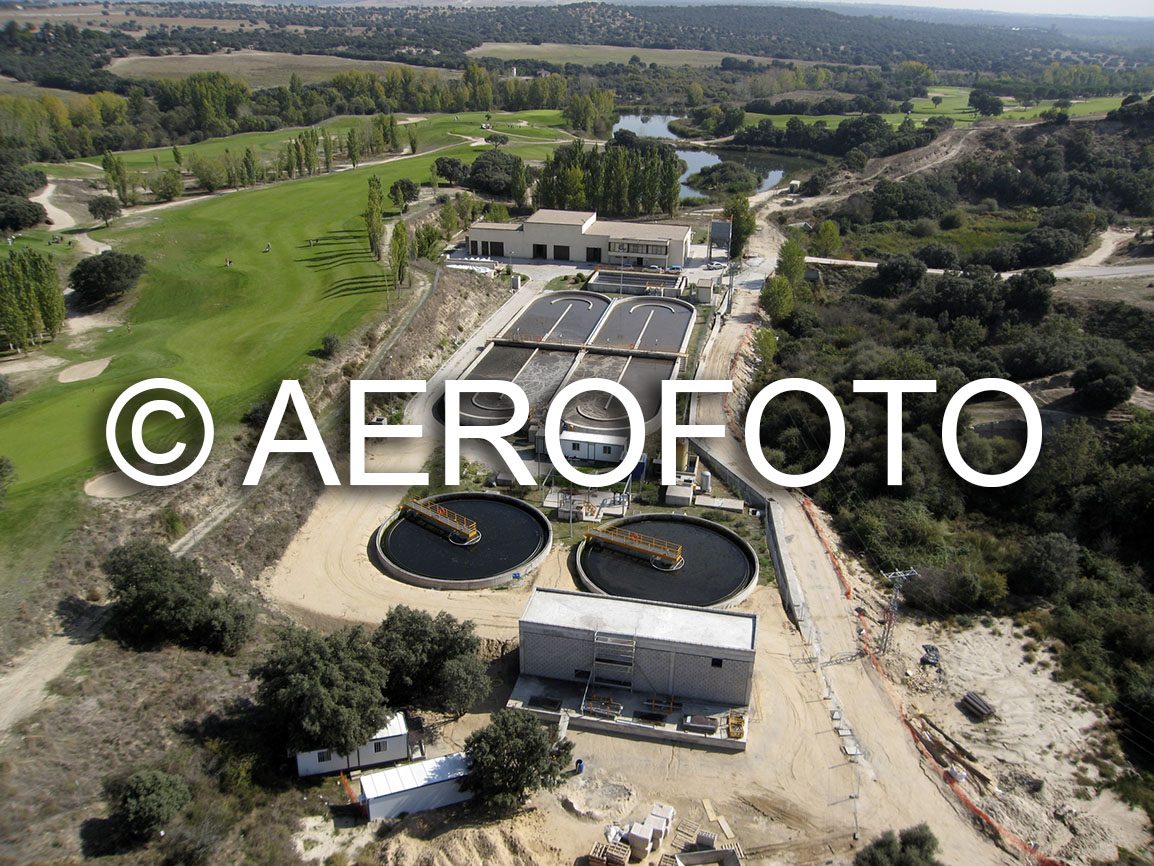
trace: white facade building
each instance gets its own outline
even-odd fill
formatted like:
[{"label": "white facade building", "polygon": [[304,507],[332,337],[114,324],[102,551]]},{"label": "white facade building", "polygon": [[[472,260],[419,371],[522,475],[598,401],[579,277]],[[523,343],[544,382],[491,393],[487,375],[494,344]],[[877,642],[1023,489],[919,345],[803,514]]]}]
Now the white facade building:
[{"label": "white facade building", "polygon": [[690,226],[652,223],[633,223],[598,219],[595,212],[542,209],[537,211],[520,223],[476,222],[468,230],[469,255],[483,257],[529,259],[637,267],[658,266],[684,266],[689,254],[691,231]]},{"label": "white facade building", "polygon": [[393,818],[405,813],[416,813],[455,804],[470,799],[473,794],[460,790],[460,782],[469,772],[465,753],[453,753],[448,755],[414,762],[363,775],[360,779],[361,794],[360,799],[365,806],[370,820]]},{"label": "white facade building", "polygon": [[644,694],[672,695],[736,707],[749,706],[756,647],[757,615],[729,610],[715,610],[564,590],[535,588],[519,622],[521,674],[580,683],[597,683]]},{"label": "white facade building", "polygon": [[385,764],[408,759],[410,755],[408,745],[408,728],[403,714],[397,712],[384,728],[379,731],[366,743],[348,755],[341,755],[330,749],[319,749],[296,753],[297,774],[302,777],[334,773]]}]

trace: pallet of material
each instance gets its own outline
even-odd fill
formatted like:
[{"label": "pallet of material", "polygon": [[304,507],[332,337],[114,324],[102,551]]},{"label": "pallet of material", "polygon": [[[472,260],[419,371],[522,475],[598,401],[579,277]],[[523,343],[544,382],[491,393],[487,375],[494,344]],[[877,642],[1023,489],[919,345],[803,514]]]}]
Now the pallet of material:
[{"label": "pallet of material", "polygon": [[696,843],[696,839],[699,828],[699,823],[687,820],[682,820],[678,825],[675,836],[674,844],[681,850],[691,849]]},{"label": "pallet of material", "polygon": [[679,866],[676,856],[668,853],[662,855],[658,863],[658,866]]},{"label": "pallet of material", "polygon": [[981,696],[975,692],[969,691],[963,697],[960,702],[961,708],[974,717],[984,721],[995,714],[995,709]]},{"label": "pallet of material", "polygon": [[629,844],[619,843],[606,843],[605,862],[606,866],[627,866],[631,858],[631,850]]},{"label": "pallet of material", "polygon": [[596,842],[592,847],[587,857],[587,863],[591,866],[606,866],[607,843],[603,842]]}]

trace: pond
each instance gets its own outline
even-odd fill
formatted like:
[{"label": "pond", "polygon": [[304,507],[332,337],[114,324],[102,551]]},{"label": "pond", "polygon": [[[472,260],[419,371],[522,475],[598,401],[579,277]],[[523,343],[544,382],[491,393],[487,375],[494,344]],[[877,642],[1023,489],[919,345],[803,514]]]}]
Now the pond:
[{"label": "pond", "polygon": [[[769,153],[756,153],[718,149],[677,149],[676,154],[688,166],[681,176],[681,194],[683,198],[702,194],[686,184],[685,180],[705,167],[728,161],[738,162],[754,171],[760,179],[758,191],[765,191],[778,185],[789,173],[799,171],[804,165],[803,161]],[[642,136],[661,139],[674,139],[678,137],[667,126],[672,121],[678,119],[677,115],[627,115],[620,116],[612,131],[624,129]]]}]

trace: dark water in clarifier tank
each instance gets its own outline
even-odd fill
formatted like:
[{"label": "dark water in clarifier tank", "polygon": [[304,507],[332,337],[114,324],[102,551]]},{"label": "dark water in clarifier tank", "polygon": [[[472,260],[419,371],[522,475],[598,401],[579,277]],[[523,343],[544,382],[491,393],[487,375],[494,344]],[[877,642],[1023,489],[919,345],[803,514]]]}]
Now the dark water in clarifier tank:
[{"label": "dark water in clarifier tank", "polygon": [[463,494],[460,498],[441,499],[438,503],[476,522],[482,537],[478,543],[467,547],[452,544],[443,534],[410,517],[401,517],[390,526],[382,539],[382,548],[398,566],[416,574],[447,580],[474,580],[510,571],[532,559],[545,544],[545,529],[531,511],[514,503]]},{"label": "dark water in clarifier tank", "polygon": [[685,565],[677,571],[666,572],[653,567],[646,558],[587,543],[581,561],[586,574],[599,588],[611,595],[700,606],[715,604],[736,593],[751,579],[753,570],[747,551],[729,536],[708,526],[674,520],[659,515],[625,523],[623,529],[682,545]]}]

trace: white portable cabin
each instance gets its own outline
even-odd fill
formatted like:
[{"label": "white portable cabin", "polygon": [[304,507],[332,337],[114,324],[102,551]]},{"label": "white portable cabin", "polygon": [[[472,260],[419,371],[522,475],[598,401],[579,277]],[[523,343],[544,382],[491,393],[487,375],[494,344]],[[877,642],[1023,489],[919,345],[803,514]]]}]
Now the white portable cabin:
[{"label": "white portable cabin", "polygon": [[[565,456],[571,460],[580,460],[593,462],[620,463],[623,458],[629,443],[628,437],[594,433],[585,431],[563,430],[559,435],[560,446]],[[537,452],[539,456],[548,457],[543,426],[536,433]]]},{"label": "white portable cabin", "polygon": [[366,805],[369,820],[393,818],[402,814],[426,811],[462,802],[471,798],[472,793],[460,790],[460,782],[468,773],[467,756],[459,752],[444,756],[414,762],[363,775],[360,779],[361,802]]},{"label": "white portable cabin", "polygon": [[303,777],[334,773],[381,765],[409,758],[407,725],[403,714],[398,712],[391,718],[386,727],[379,731],[366,743],[347,755],[341,755],[330,749],[319,749],[296,753],[298,776]]}]

